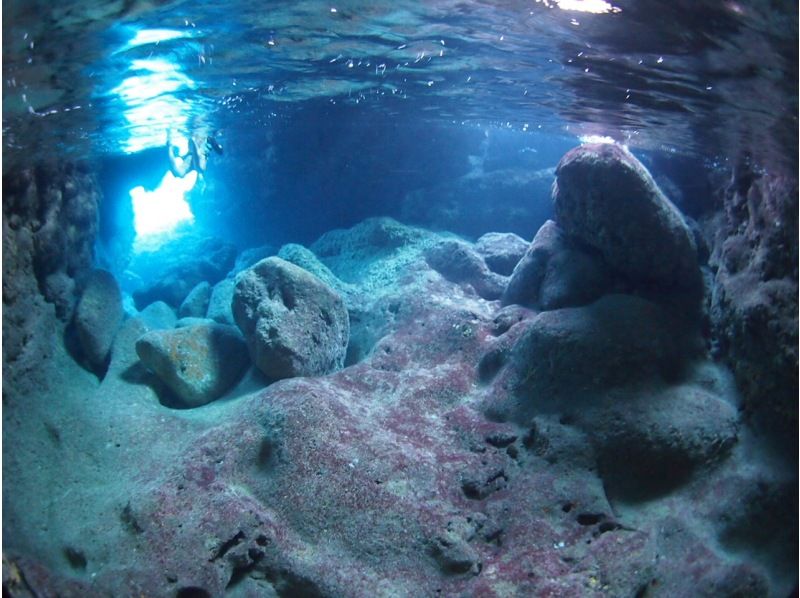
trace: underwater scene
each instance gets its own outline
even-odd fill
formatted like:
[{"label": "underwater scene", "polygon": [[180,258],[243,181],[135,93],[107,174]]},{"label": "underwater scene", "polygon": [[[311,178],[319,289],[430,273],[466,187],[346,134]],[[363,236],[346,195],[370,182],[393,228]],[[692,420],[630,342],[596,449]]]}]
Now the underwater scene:
[{"label": "underwater scene", "polygon": [[230,0],[9,0],[3,4],[2,95],[2,588],[3,598],[88,597],[245,598],[778,597],[798,596],[798,3],[785,0]]}]

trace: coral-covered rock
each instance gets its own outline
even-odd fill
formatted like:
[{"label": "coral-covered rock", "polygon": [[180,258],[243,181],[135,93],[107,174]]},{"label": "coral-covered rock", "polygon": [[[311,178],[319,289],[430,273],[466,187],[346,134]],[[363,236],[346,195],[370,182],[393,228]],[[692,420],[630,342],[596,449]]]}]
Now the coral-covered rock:
[{"label": "coral-covered rock", "polygon": [[206,317],[222,324],[235,325],[232,309],[232,305],[234,289],[234,279],[226,278],[217,283],[212,289],[207,312]]},{"label": "coral-covered rock", "polygon": [[668,290],[681,290],[699,301],[702,287],[693,236],[681,214],[659,189],[646,169],[629,151],[615,144],[589,144],[573,149],[562,158],[556,170],[557,179],[552,190],[557,224],[567,233],[599,251],[608,264],[632,280]]},{"label": "coral-covered rock", "polygon": [[181,304],[178,310],[178,318],[193,317],[200,318],[206,315],[211,295],[212,287],[207,281],[203,281],[193,288]]},{"label": "coral-covered rock", "polygon": [[114,337],[123,318],[123,310],[121,293],[116,280],[112,274],[104,270],[93,270],[75,310],[74,323],[83,354],[94,371],[99,371],[105,368]]},{"label": "coral-covered rock", "polygon": [[481,297],[488,300],[494,300],[500,298],[505,285],[505,279],[499,275],[489,270],[485,262],[471,246],[463,241],[451,239],[443,241],[427,250],[426,257],[429,265],[447,279],[453,282],[467,284]]},{"label": "coral-covered rock", "polygon": [[182,402],[191,407],[200,406],[218,398],[240,379],[249,363],[247,349],[239,331],[233,327],[214,323],[184,327],[172,330],[157,330],[146,333],[136,341],[136,352],[145,366],[154,371]]},{"label": "coral-covered rock", "polygon": [[522,258],[514,269],[502,297],[503,305],[518,304],[544,310],[548,310],[585,305],[595,300],[610,289],[613,284],[613,274],[599,256],[580,249],[568,240],[555,222],[547,221],[539,230]]},{"label": "coral-covered rock", "polygon": [[529,243],[519,236],[513,233],[504,233],[490,232],[481,236],[475,243],[475,249],[483,258],[490,270],[504,276],[509,276],[528,248]]},{"label": "coral-covered rock", "polygon": [[311,376],[328,374],[343,367],[349,336],[349,322],[347,310],[340,296],[311,273],[280,258],[275,257],[266,259],[237,275],[232,306],[235,320],[245,337],[253,362],[268,378],[279,379],[297,376]]}]

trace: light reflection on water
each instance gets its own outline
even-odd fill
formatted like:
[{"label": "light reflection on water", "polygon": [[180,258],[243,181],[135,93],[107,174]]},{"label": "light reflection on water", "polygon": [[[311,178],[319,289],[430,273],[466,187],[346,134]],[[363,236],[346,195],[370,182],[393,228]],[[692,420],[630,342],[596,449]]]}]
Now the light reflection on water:
[{"label": "light reflection on water", "polygon": [[398,113],[456,122],[511,123],[519,129],[607,135],[649,147],[664,145],[698,151],[725,148],[740,140],[788,154],[796,147],[797,3],[719,2],[666,3],[653,0],[543,0],[539,1],[403,0],[320,2],[316,0],[262,2],[243,0],[227,3],[130,2],[121,14],[112,2],[66,0],[57,6],[26,10],[23,3],[12,3],[6,19],[16,24],[4,34],[4,141],[7,149],[41,151],[40,136],[69,148],[84,138],[98,152],[132,151],[162,143],[168,128],[192,129],[232,118],[247,119],[253,127],[267,126],[270,114],[311,101],[347,103],[390,117]]}]

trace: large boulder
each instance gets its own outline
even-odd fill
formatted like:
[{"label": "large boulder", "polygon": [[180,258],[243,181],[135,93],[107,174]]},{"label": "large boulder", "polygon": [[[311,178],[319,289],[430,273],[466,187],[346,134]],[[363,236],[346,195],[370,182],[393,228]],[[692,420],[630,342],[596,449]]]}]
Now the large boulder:
[{"label": "large boulder", "polygon": [[515,267],[502,297],[503,305],[518,304],[544,310],[549,310],[584,305],[592,302],[609,290],[613,281],[612,273],[599,256],[580,249],[570,242],[555,222],[548,220],[539,230],[522,258]]},{"label": "large boulder", "polygon": [[74,318],[75,331],[83,354],[89,366],[96,372],[104,370],[114,338],[123,318],[123,310],[121,292],[116,280],[110,272],[98,269],[91,272],[82,296],[76,307]]},{"label": "large boulder", "polygon": [[186,405],[192,407],[200,406],[220,397],[240,379],[249,363],[247,348],[238,330],[234,327],[214,323],[190,326],[169,330],[154,330],[146,333],[136,341],[136,351],[143,364],[154,372],[177,396]]},{"label": "large boulder", "polygon": [[348,344],[350,328],[347,310],[340,296],[316,277],[305,270],[280,258],[270,257],[237,275],[232,304],[234,318],[245,337],[253,362],[270,379],[280,379],[298,376],[312,376],[328,374],[343,367]]},{"label": "large boulder", "polygon": [[615,294],[604,296],[591,305],[543,312],[512,328],[519,337],[501,359],[512,364],[502,385],[513,394],[509,400],[505,392],[497,397],[499,402],[490,406],[489,411],[502,418],[509,417],[523,421],[540,410],[563,409],[566,404],[580,408],[610,390],[644,384],[663,384],[678,381],[689,364],[703,352],[702,341],[692,322],[657,304],[635,296]]},{"label": "large boulder", "polygon": [[587,144],[569,151],[561,160],[556,170],[557,180],[553,187],[554,208],[557,222],[567,234],[596,249],[610,265],[631,280],[662,289],[686,291],[699,300],[701,295],[702,285],[693,235],[679,211],[660,190],[647,170],[627,149],[615,144]]}]

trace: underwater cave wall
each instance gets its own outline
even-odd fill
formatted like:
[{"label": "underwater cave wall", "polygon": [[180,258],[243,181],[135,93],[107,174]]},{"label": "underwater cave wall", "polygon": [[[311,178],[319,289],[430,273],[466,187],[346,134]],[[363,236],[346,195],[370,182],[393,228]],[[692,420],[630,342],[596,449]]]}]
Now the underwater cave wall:
[{"label": "underwater cave wall", "polygon": [[86,275],[92,266],[95,239],[98,229],[98,211],[100,192],[94,175],[86,163],[52,162],[10,172],[3,177],[3,373],[11,387],[27,379],[51,354],[57,331],[64,328],[57,323],[69,321]]},{"label": "underwater cave wall", "polygon": [[701,223],[711,250],[709,263],[714,273],[710,301],[712,331],[717,353],[731,367],[745,402],[746,415],[754,427],[767,434],[792,461],[797,461],[798,390],[798,185],[795,177],[755,172],[747,166],[735,170],[730,180],[717,193],[717,209]]}]

